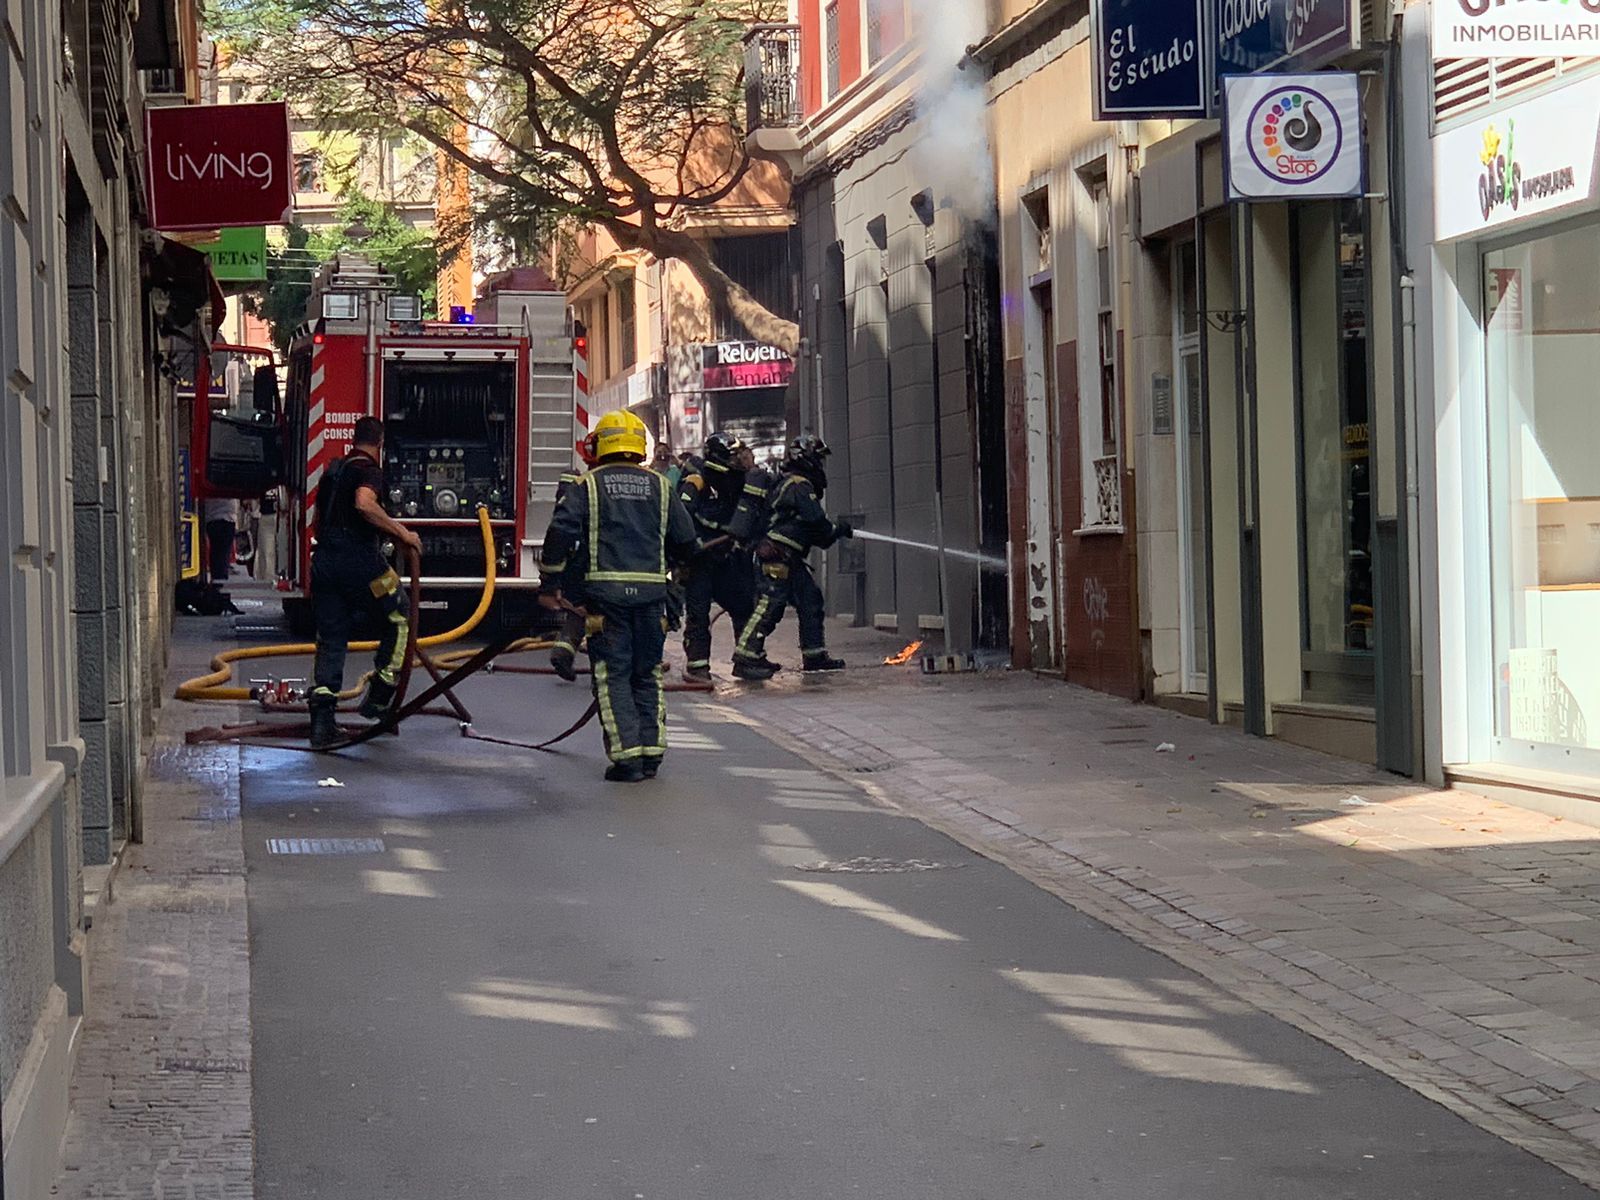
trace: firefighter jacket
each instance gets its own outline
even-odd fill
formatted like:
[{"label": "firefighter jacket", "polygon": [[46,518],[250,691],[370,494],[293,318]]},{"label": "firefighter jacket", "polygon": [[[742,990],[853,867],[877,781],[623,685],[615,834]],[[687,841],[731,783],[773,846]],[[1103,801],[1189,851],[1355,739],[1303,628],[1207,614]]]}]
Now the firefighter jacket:
[{"label": "firefighter jacket", "polygon": [[746,474],[737,506],[727,530],[739,544],[752,545],[767,533],[769,495],[777,482],[772,474],[758,467]]},{"label": "firefighter jacket", "polygon": [[699,544],[693,522],[663,476],[641,466],[614,462],[601,464],[568,488],[554,515],[541,552],[541,571],[547,585],[552,581],[590,601],[625,606],[658,602],[666,598],[670,566],[693,555]]},{"label": "firefighter jacket", "polygon": [[828,548],[838,540],[844,531],[823,509],[817,486],[804,475],[792,473],[785,476],[771,493],[766,537],[778,546],[803,556],[814,548]]},{"label": "firefighter jacket", "polygon": [[679,484],[678,495],[694,521],[701,540],[710,541],[728,534],[741,501],[745,474],[709,463],[698,463],[684,475]]}]

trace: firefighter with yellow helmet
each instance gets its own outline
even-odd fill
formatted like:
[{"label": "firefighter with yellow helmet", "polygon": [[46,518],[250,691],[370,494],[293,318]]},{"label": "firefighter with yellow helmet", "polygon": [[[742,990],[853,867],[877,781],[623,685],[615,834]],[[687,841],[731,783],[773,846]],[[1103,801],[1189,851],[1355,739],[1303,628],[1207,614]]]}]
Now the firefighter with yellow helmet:
[{"label": "firefighter with yellow helmet", "polygon": [[597,465],[566,491],[552,520],[541,554],[541,601],[548,607],[559,607],[564,593],[583,597],[593,686],[610,764],[605,777],[612,782],[636,782],[656,777],[666,752],[663,658],[666,638],[666,600],[671,566],[692,556],[699,546],[693,521],[663,476],[643,466],[649,448],[645,424],[632,413],[619,410],[602,416],[593,432]]}]

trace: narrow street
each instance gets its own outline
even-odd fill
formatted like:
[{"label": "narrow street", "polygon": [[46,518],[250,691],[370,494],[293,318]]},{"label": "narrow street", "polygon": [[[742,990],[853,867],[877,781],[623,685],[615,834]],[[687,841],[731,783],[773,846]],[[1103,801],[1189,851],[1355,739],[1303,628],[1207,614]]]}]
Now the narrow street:
[{"label": "narrow street", "polygon": [[[604,785],[592,730],[557,757],[465,743],[447,721],[414,723],[403,738],[333,759],[247,750],[239,775],[249,899],[257,1194],[266,1197],[881,1197],[1566,1197],[1592,1194],[1573,1179],[1067,907],[1019,876],[876,802],[852,780],[775,748],[734,705],[674,696],[673,754],[657,786]],[[579,687],[503,674],[463,690],[485,734],[556,733],[585,702]]]}]

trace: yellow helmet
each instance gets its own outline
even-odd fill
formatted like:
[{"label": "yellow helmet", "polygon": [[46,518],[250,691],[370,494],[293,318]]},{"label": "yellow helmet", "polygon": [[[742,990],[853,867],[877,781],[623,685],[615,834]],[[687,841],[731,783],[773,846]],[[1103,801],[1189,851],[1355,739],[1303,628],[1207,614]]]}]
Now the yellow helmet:
[{"label": "yellow helmet", "polygon": [[597,457],[602,460],[615,455],[631,456],[641,461],[646,457],[648,437],[647,429],[643,421],[633,413],[623,410],[606,413],[597,423],[594,430]]}]

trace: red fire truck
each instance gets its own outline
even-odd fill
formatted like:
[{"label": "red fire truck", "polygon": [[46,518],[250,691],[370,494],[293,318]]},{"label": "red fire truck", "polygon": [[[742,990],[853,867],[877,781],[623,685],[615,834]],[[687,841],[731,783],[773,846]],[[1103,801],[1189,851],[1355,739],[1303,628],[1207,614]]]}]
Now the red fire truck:
[{"label": "red fire truck", "polygon": [[484,553],[477,509],[487,507],[492,523],[501,604],[526,611],[537,579],[536,554],[554,507],[558,478],[574,464],[574,443],[583,436],[575,385],[573,329],[564,294],[557,290],[497,293],[477,314],[458,313],[452,323],[423,321],[418,298],[393,294],[393,281],[363,256],[345,254],[324,266],[313,285],[310,321],[298,331],[290,349],[286,395],[287,446],[304,448],[288,455],[279,568],[286,612],[296,627],[309,625],[310,566],[318,489],[331,466],[348,451],[357,418],[376,415],[385,424],[385,507],[423,539],[424,604],[435,609],[476,603],[484,580]]}]

